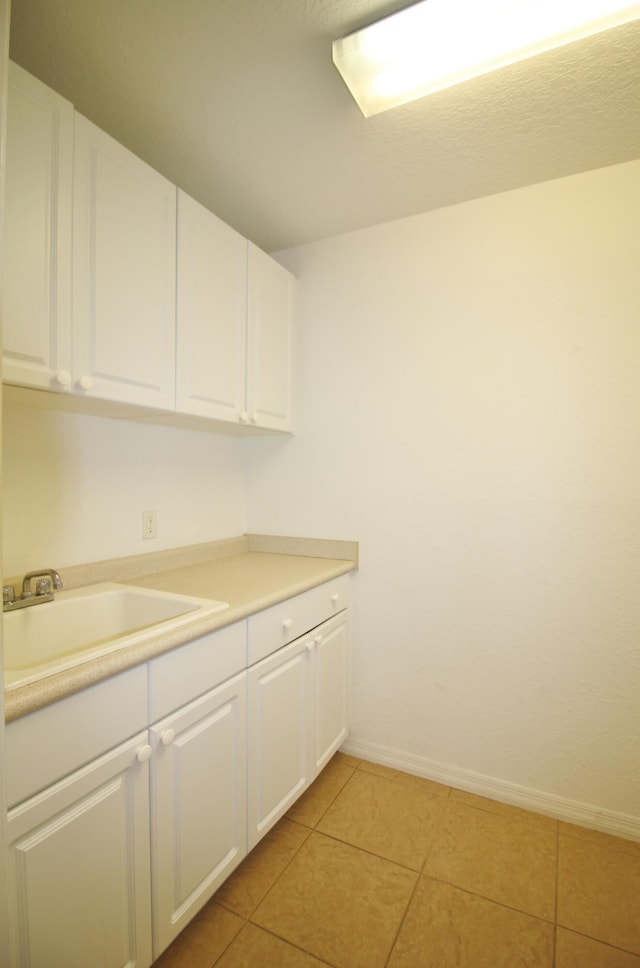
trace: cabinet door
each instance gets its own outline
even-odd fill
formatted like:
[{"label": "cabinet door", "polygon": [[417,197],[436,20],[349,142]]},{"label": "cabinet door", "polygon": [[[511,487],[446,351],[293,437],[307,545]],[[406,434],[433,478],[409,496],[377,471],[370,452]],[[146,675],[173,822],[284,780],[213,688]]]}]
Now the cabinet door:
[{"label": "cabinet door", "polygon": [[348,675],[349,653],[349,611],[343,612],[319,626],[313,633],[314,651],[314,725],[313,736],[314,750],[313,755],[314,775],[320,772],[348,736]]},{"label": "cabinet door", "polygon": [[146,731],[10,811],[8,817],[11,938],[11,968],[146,968],[151,962],[148,763],[143,760],[148,752]]},{"label": "cabinet door", "polygon": [[74,197],[74,306],[73,317],[74,389],[89,396],[155,408],[173,409],[175,402],[175,257],[176,189],[168,181],[78,113],[75,119]]},{"label": "cabinet door", "polygon": [[252,848],[294,802],[310,782],[312,769],[310,753],[311,704],[312,700],[311,679],[312,639],[299,639],[252,667],[248,672],[249,726],[248,749],[249,764],[248,775],[248,848]]},{"label": "cabinet door", "polygon": [[177,372],[176,405],[178,412],[238,423],[245,409],[246,356],[247,256],[247,243],[245,239],[190,197],[179,190],[178,199],[177,345]]},{"label": "cabinet door", "polygon": [[247,410],[250,423],[263,428],[290,432],[293,428],[294,307],[295,279],[289,272],[255,246],[249,242],[247,363]]},{"label": "cabinet door", "polygon": [[160,954],[208,899],[246,854],[246,672],[236,677],[158,723],[151,729],[152,761],[152,846],[154,937],[154,959]]},{"label": "cabinet door", "polygon": [[61,389],[58,376],[65,382],[71,368],[71,245],[74,106],[11,62],[9,72],[4,227],[2,308],[3,328],[3,377],[7,382],[47,389]]}]

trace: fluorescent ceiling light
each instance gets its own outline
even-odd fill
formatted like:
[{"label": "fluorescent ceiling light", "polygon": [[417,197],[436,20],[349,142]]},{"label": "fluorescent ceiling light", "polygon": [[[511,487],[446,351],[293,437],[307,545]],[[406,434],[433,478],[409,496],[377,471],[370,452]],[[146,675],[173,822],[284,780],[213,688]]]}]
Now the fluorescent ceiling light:
[{"label": "fluorescent ceiling light", "polygon": [[447,87],[552,49],[640,18],[640,3],[621,0],[424,0],[333,43],[333,61],[363,113],[367,117]]}]

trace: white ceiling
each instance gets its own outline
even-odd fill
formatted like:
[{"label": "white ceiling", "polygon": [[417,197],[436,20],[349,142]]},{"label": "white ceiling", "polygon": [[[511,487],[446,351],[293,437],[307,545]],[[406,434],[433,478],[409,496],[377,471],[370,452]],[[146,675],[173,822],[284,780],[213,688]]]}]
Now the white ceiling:
[{"label": "white ceiling", "polygon": [[12,0],[11,57],[73,102],[76,108],[257,244],[270,251],[521,186],[640,157],[640,21],[368,119],[364,120],[331,62],[331,41],[408,4],[397,0],[49,0]]}]

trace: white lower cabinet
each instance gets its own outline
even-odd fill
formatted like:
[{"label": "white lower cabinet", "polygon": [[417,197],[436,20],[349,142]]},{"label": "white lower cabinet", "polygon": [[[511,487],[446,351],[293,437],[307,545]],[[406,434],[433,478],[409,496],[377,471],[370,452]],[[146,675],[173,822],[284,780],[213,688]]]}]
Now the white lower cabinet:
[{"label": "white lower cabinet", "polygon": [[248,759],[249,763],[248,796],[248,848],[252,848],[288,809],[318,774],[348,735],[347,714],[348,612],[344,611],[320,625],[310,633],[281,648],[249,669],[248,689],[249,707]]},{"label": "white lower cabinet", "polygon": [[205,636],[7,724],[5,765],[8,797],[11,968],[149,968],[246,855],[310,784],[347,736],[348,576],[342,576],[239,622]]},{"label": "white lower cabinet", "polygon": [[153,754],[151,762],[151,814],[154,959],[162,952],[246,855],[246,673],[242,673],[155,724],[150,731]]},{"label": "white lower cabinet", "polygon": [[147,968],[151,963],[150,891],[149,870],[149,798],[147,733],[143,732],[11,810],[8,814],[11,921],[14,927],[11,938],[11,968]]},{"label": "white lower cabinet", "polygon": [[314,647],[313,653],[314,663],[313,685],[314,689],[313,715],[314,719],[313,737],[313,774],[317,776],[348,736],[348,714],[349,613],[345,611],[317,628],[313,633]]}]

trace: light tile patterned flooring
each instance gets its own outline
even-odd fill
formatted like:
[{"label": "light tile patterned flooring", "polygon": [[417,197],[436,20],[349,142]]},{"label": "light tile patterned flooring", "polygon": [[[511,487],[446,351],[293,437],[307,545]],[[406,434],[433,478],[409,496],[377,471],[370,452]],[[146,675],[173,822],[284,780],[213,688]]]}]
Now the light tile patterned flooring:
[{"label": "light tile patterned flooring", "polygon": [[241,865],[154,966],[158,968],[490,968],[640,968],[640,844],[573,826],[338,753],[311,787]]}]

